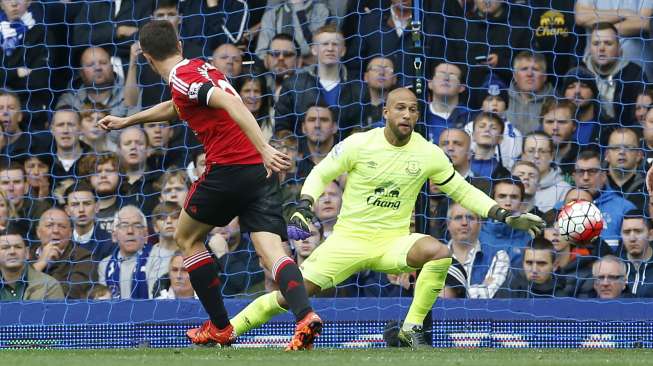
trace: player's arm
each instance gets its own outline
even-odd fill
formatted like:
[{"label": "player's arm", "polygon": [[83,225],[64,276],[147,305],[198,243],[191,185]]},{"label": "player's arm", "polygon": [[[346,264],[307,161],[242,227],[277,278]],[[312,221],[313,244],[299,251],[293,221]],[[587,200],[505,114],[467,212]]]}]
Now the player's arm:
[{"label": "player's arm", "polygon": [[469,210],[485,218],[489,218],[506,223],[516,229],[527,231],[533,237],[540,234],[543,230],[544,224],[543,220],[537,216],[529,213],[520,214],[516,215],[500,207],[497,202],[465,180],[459,173],[455,171],[451,163],[444,153],[437,147],[434,159],[436,165],[436,173],[431,177],[431,181],[438,185],[441,190],[454,200]]},{"label": "player's arm", "polygon": [[327,156],[313,168],[306,179],[301,191],[299,202],[295,207],[288,224],[288,234],[290,239],[297,240],[303,240],[310,236],[310,231],[309,222],[313,220],[314,216],[313,211],[313,205],[316,200],[323,193],[326,186],[340,175],[351,170],[354,151],[352,148],[353,139],[348,138],[335,146]]},{"label": "player's arm", "polygon": [[219,109],[224,109],[238,125],[261,155],[268,172],[272,171],[277,172],[281,171],[290,167],[289,157],[273,148],[266,140],[258,123],[254,117],[242,101],[240,97],[215,86],[212,83],[208,82],[202,85],[198,92],[198,103],[205,101],[206,105],[212,108]]},{"label": "player's arm", "polygon": [[98,125],[106,131],[120,129],[143,123],[162,121],[169,121],[177,119],[177,113],[172,101],[170,100],[158,104],[150,108],[127,117],[107,116],[98,121]]}]

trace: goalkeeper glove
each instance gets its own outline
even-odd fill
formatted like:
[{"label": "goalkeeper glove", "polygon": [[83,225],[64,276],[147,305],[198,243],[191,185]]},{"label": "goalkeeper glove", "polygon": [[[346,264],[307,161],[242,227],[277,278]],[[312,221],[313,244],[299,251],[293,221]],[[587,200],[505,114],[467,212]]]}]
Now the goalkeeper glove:
[{"label": "goalkeeper glove", "polygon": [[314,214],[312,211],[312,204],[310,200],[305,199],[301,199],[295,207],[294,213],[291,216],[288,224],[287,231],[289,239],[296,240],[304,240],[311,236],[311,232],[309,224],[312,223],[315,218]]},{"label": "goalkeeper glove", "polygon": [[530,235],[533,238],[541,234],[544,228],[544,221],[539,217],[533,214],[529,213],[521,213],[523,214],[508,216],[505,222],[513,228],[520,230],[527,231]]},{"label": "goalkeeper glove", "polygon": [[490,211],[489,217],[499,221],[504,222],[515,229],[527,231],[531,237],[535,237],[541,234],[544,228],[545,224],[543,220],[540,217],[530,213],[515,214],[511,215],[508,211],[495,205]]}]

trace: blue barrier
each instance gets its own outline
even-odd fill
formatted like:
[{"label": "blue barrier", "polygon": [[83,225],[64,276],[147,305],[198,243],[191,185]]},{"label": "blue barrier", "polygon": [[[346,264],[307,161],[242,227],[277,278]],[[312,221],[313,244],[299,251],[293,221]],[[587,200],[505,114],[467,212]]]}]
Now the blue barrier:
[{"label": "blue barrier", "polygon": [[[536,300],[453,300],[439,301],[434,311],[433,345],[439,347],[535,347],[539,348],[562,347],[653,348],[653,301],[640,299],[622,299],[618,301],[581,301],[574,299]],[[183,334],[187,328],[198,324],[206,318],[200,303],[192,300],[172,300],[168,301],[69,302],[50,302],[0,303],[0,348],[33,347],[60,348],[112,348],[146,346],[151,347],[184,347],[189,345]],[[314,299],[313,304],[327,322],[325,329],[316,346],[321,347],[384,347],[382,334],[387,321],[402,319],[410,302],[410,298],[352,298],[348,299]],[[276,318],[273,322],[238,339],[237,347],[282,346],[288,341],[293,329],[292,317],[288,314]],[[247,304],[250,300],[226,300],[230,314],[234,314]]]}]

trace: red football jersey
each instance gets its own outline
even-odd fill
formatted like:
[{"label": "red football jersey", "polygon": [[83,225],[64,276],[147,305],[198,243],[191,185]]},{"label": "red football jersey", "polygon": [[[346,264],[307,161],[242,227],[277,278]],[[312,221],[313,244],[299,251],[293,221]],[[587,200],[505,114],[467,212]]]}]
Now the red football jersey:
[{"label": "red football jersey", "polygon": [[214,86],[234,95],[239,96],[235,89],[231,86],[222,73],[212,65],[200,59],[184,59],[170,71],[169,80],[173,103],[180,118],[186,121],[203,145],[206,155],[206,162],[224,165],[234,165],[257,164],[262,163],[262,157],[239,126],[231,117],[226,110],[211,108],[198,101],[198,90],[205,82],[211,82]]}]

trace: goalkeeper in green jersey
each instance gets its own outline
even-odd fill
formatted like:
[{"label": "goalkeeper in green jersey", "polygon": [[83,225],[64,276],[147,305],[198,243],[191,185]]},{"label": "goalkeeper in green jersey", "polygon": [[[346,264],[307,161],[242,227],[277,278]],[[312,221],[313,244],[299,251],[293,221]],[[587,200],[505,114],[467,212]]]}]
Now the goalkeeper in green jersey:
[{"label": "goalkeeper in green jersey", "polygon": [[[429,179],[454,200],[478,215],[506,223],[514,228],[527,231],[533,236],[541,233],[544,223],[538,216],[527,214],[515,215],[499,207],[495,201],[467,182],[455,170],[447,157],[440,148],[413,131],[419,116],[418,101],[410,89],[400,88],[389,93],[383,113],[387,126],[350,136],[334,147],[327,157],[312,170],[304,184],[299,202],[290,220],[288,228],[290,238],[300,240],[310,235],[309,224],[313,219],[312,206],[327,184],[343,173],[348,173],[343,196],[343,204],[333,232],[305,261],[301,266],[307,291],[310,295],[335,286],[356,272],[370,270],[394,274],[422,270],[415,285],[414,298],[399,334],[401,344],[415,348],[425,345],[422,327],[425,316],[431,310],[444,283],[452,259],[448,247],[431,236],[409,232],[410,219],[416,199],[424,183]],[[278,291],[257,298],[231,321],[238,335],[266,322],[274,316],[287,311],[287,303]]]}]

